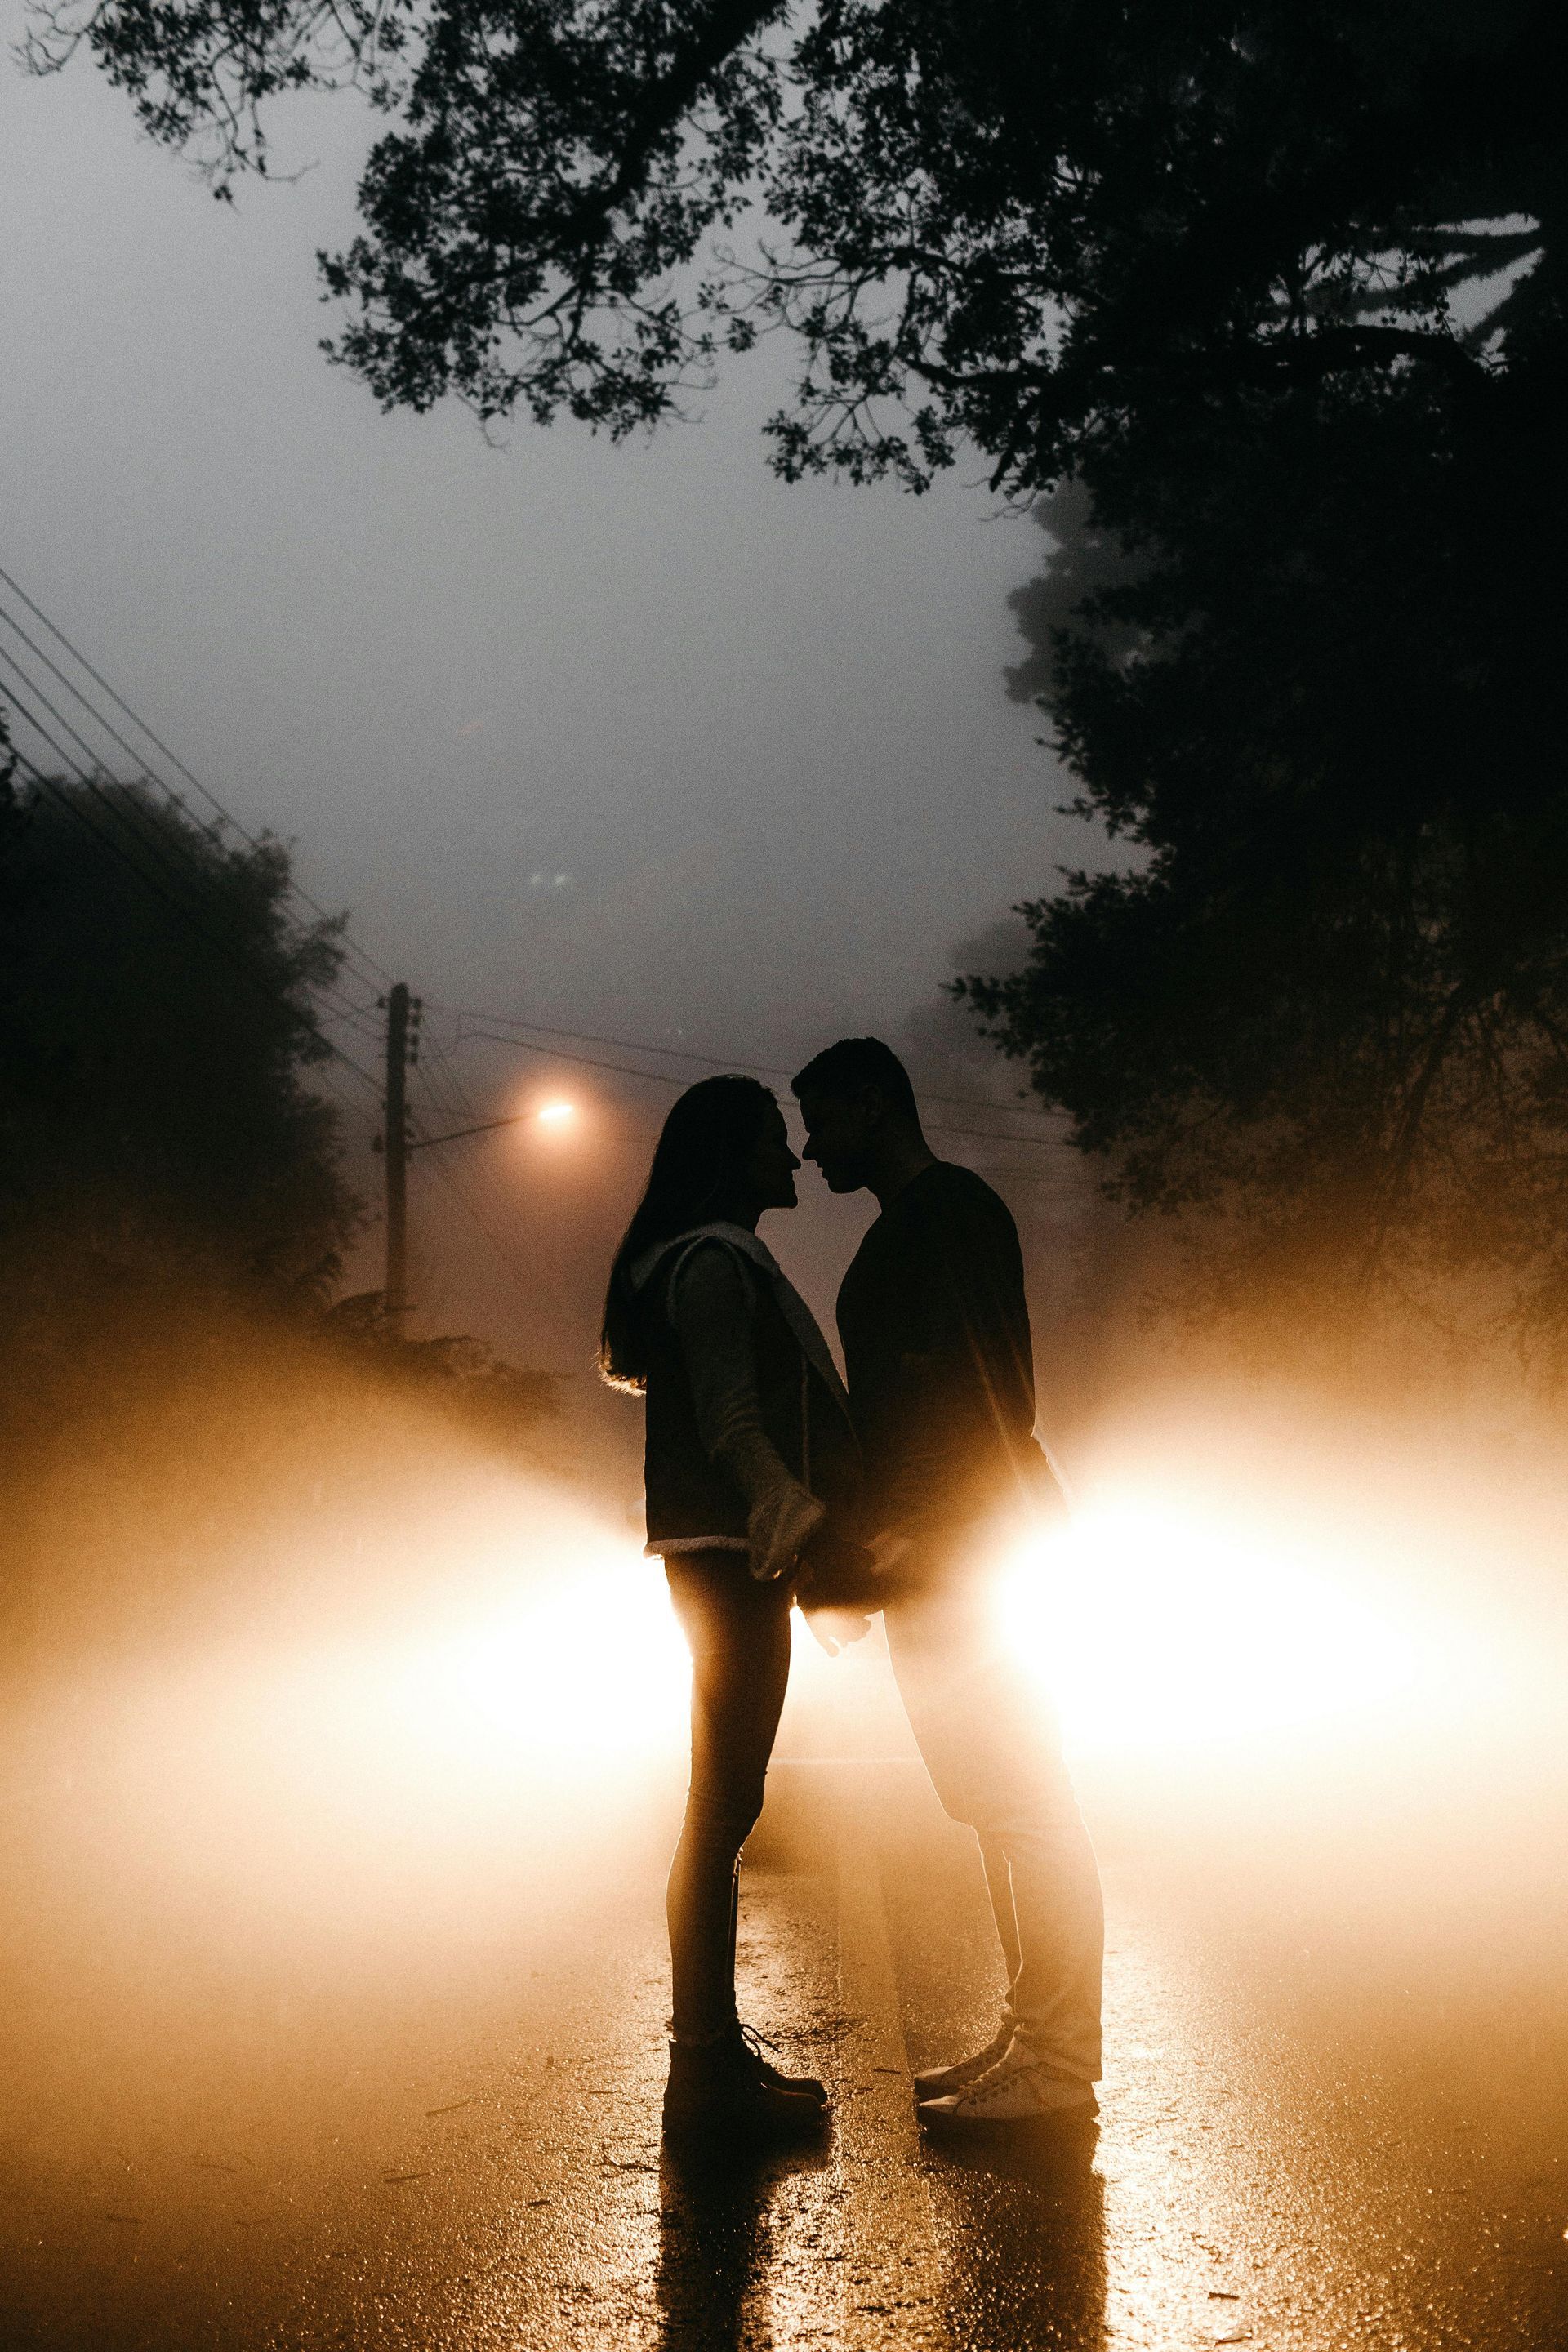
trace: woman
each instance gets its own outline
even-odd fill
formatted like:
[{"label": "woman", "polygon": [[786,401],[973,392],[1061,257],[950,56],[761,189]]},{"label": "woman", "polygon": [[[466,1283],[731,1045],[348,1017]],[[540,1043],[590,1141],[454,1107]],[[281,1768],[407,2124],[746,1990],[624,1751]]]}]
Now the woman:
[{"label": "woman", "polygon": [[663,1557],[673,1603],[692,1655],[691,1769],[687,1808],[667,1890],[674,1997],[666,2124],[752,2123],[789,2127],[820,2121],[827,2098],[820,2082],[783,2075],[767,2063],[735,2012],[734,1966],[739,1854],[758,1814],[789,1673],[791,1599],[806,1588],[824,1601],[848,1596],[845,1580],[866,1557],[847,1535],[858,1470],[843,1389],[815,1320],[755,1234],[763,1213],[796,1206],[795,1160],[774,1096],[751,1077],[721,1076],[699,1082],[674,1104],[658,1141],[646,1190],[615,1259],[605,1305],[599,1366],[612,1385],[646,1393],[647,1552]]}]

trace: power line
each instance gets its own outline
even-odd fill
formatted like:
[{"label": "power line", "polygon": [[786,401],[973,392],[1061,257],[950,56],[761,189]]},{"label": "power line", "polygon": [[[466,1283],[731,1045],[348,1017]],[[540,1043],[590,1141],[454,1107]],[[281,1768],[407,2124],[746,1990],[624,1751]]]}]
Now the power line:
[{"label": "power line", "polygon": [[518,1050],[528,1051],[570,1062],[577,1066],[595,1067],[670,1087],[681,1087],[688,1081],[664,1072],[646,1070],[593,1056],[573,1053],[562,1048],[533,1044],[524,1039],[499,1038],[491,1041],[514,1045]]},{"label": "power line", "polygon": [[[428,1164],[431,1171],[450,1185],[455,1199],[521,1288],[537,1297],[542,1287],[559,1286],[559,1256],[542,1248],[531,1222],[518,1217],[518,1202],[502,1185],[492,1153],[436,1156]],[[465,1087],[447,1049],[427,1039],[423,1046],[418,1077],[442,1118],[479,1121],[481,1108]],[[483,1214],[474,1196],[477,1192],[491,1213]]]},{"label": "power line", "polygon": [[[169,761],[223,822],[229,824],[254,850],[262,845],[103,676],[9,572],[0,566],[0,578],[149,742]],[[134,760],[139,757],[81,692],[40,652],[39,656]],[[347,950],[380,980],[390,981],[390,973],[370,952],[346,938]],[[289,891],[324,922],[340,921],[290,877]],[[0,607],[0,614],[18,634],[25,635],[18,624]],[[162,779],[157,779],[168,797],[178,799]]]},{"label": "power line", "polygon": [[[133,823],[121,803],[113,800],[94,773],[69,755],[12,688],[0,684],[0,693],[68,769],[73,770],[79,782],[130,838],[150,852],[165,869],[184,878],[160,841]],[[78,742],[82,740],[41,694],[45,709]],[[16,664],[0,648],[0,659],[15,669]],[[189,911],[170,898],[167,901],[184,914]],[[26,682],[31,692],[37,692],[30,680]],[[232,950],[221,950],[233,961]],[[81,745],[91,758],[90,746]]]},{"label": "power line", "polygon": [[[190,906],[168,889],[128,852],[121,839],[90,818],[82,803],[17,748],[16,757],[43,790],[75,820],[146,890],[261,993],[276,1003],[278,994],[220,934],[210,929]],[[295,1012],[293,1020],[379,1097],[380,1088],[374,1077],[308,1018]],[[0,690],[68,768],[77,765],[30,712],[5,688]],[[116,804],[89,776],[81,778],[85,787],[111,815]],[[147,846],[146,836],[132,828],[130,838]]]},{"label": "power line", "polygon": [[[94,798],[123,833],[180,882],[189,878],[177,861],[182,859],[189,876],[204,883],[210,879],[199,858],[180,835],[148,818],[146,812],[136,807],[132,787],[119,786],[123,798],[112,798],[98,777],[68,752],[14,688],[0,684],[0,693]],[[95,757],[92,748],[8,653],[0,647],[0,658],[90,761]],[[257,985],[262,985],[254,971],[241,962],[229,944],[209,931],[183,902],[164,892],[166,902]],[[371,1008],[354,1004],[329,983],[306,982],[302,985],[332,997],[341,1010],[331,1015],[374,1036],[359,1017]],[[324,1035],[321,1040],[363,1076],[369,1077]],[[18,754],[41,783],[48,782],[34,762]],[[151,878],[132,860],[123,860],[145,882]],[[311,1034],[321,1034],[317,1024],[310,1023]],[[165,794],[178,808],[177,799]]]},{"label": "power line", "polygon": [[[574,1045],[599,1044],[635,1054],[775,1078],[790,1075],[784,1067],[713,1056],[691,1048],[575,1031],[467,1008],[446,1008],[463,1021],[489,1024],[468,1034],[596,1068],[674,1087],[687,1083],[680,1077],[571,1050]],[[41,740],[70,768],[113,824],[167,873],[183,881],[176,860],[184,857],[194,875],[206,878],[200,861],[181,834],[153,824],[149,812],[107,793],[95,774],[80,767],[18,696],[5,688],[7,698]],[[0,565],[0,580],[148,743],[182,776],[223,824],[230,825],[254,851],[263,845],[128,701],[9,572]],[[2,603],[0,619],[174,809],[184,814],[179,793]],[[153,877],[30,761],[24,761],[33,774],[149,890],[258,987],[263,983],[219,936],[210,931],[183,901],[155,883]],[[374,1007],[353,1003],[329,981],[304,983],[332,1005],[308,1026],[332,1058],[379,1097],[379,1082],[326,1034],[320,1022],[331,1019],[368,1038],[380,1034],[367,1018]],[[339,931],[340,950],[363,983],[372,974],[390,981],[386,967],[347,935],[345,926],[289,876],[285,892]],[[0,650],[5,665],[96,769],[98,752],[12,655]],[[931,1121],[933,1133],[1030,1148],[1076,1149],[1068,1137],[1017,1136],[948,1122]],[[921,1089],[927,1102],[1001,1116],[1049,1113]],[[539,1036],[571,1042],[549,1046],[533,1042]],[[495,1034],[521,1029],[533,1033],[530,1037]]]},{"label": "power line", "polygon": [[[188,782],[221,821],[233,826],[254,849],[261,844],[181,760],[8,572],[0,567],[0,578],[115,705]],[[118,731],[26,633],[17,622],[0,606],[0,615],[19,635],[132,759],[144,765],[142,758]],[[332,919],[300,888],[296,893],[325,919]]]},{"label": "power line", "polygon": [[[93,822],[81,803],[37,765],[26,753],[17,751],[16,756],[38,784],[154,898],[172,909],[180,919],[227,961],[235,961],[226,947],[128,854],[114,835]],[[244,966],[239,966],[248,979],[254,977]]]},{"label": "power line", "polygon": [[329,1062],[312,1072],[312,1080],[319,1083],[330,1092],[342,1110],[355,1120],[363,1122],[366,1131],[374,1136],[380,1133],[379,1100],[375,1115],[359,1099],[348,1094],[338,1082],[332,1066]]},{"label": "power line", "polygon": [[[88,769],[58,741],[13,687],[0,686],[0,692],[33,731],[69,767],[114,822],[166,870],[183,882],[184,878],[176,858],[201,882],[207,882],[209,873],[184,837],[156,821],[149,821],[144,811],[136,806],[133,791],[128,791],[124,800],[110,800],[92,769]],[[91,761],[97,761],[97,752],[68,719],[12,656],[0,646],[0,659],[23,683],[28,692]],[[331,998],[341,1010],[333,1015],[364,1031],[364,1034],[374,1034],[354,1017],[370,1008],[353,1003],[328,981],[305,981],[314,994]],[[165,795],[174,809],[179,809],[179,801],[173,795]],[[0,618],[10,618],[1,608]]]},{"label": "power line", "polygon": [[488,1244],[499,1261],[521,1289],[527,1290],[531,1279],[531,1271],[524,1265],[479,1207],[458,1171],[438,1159],[429,1163],[431,1171],[448,1189],[471,1223]]},{"label": "power line", "polygon": [[[483,1119],[479,1106],[448,1076],[444,1090],[446,1100],[440,1105],[444,1115],[471,1122],[443,1140],[464,1139],[523,1123],[530,1114]],[[1079,1191],[1075,1169],[1056,1172],[995,1162],[973,1168],[972,1172],[1009,1180],[1038,1189],[1048,1188],[1061,1197],[1077,1196]],[[987,1134],[981,1140],[1025,1145],[1036,1140]],[[427,1049],[432,1057],[450,1068],[450,1056],[444,1049],[432,1045]],[[666,1084],[680,1084],[658,1072],[630,1072]],[[931,1132],[973,1134],[977,1131],[933,1126]],[[594,1066],[625,1068],[621,1066],[595,1063]],[[523,1044],[521,1040],[501,1042]]]},{"label": "power line", "polygon": [[[262,845],[97,667],[9,572],[0,565],[0,579],[147,742],[151,743],[224,824],[231,826],[255,850]],[[487,1023],[493,1030],[527,1029],[535,1034],[721,1069],[731,1068],[770,1078],[792,1075],[783,1067],[714,1056],[697,1049],[570,1030],[468,1008],[442,1008],[456,1012],[458,1019]],[[178,808],[180,797],[107,716],[1,604],[0,617],[120,749],[146,771],[147,780]],[[388,969],[348,935],[344,925],[289,876],[287,893],[340,931],[342,955],[363,969],[356,976],[390,982]],[[1051,1116],[1025,1104],[1005,1105],[921,1088],[924,1100],[949,1108],[1003,1116]],[[1003,1136],[951,1123],[931,1122],[935,1132],[1070,1150],[1076,1148],[1068,1138]],[[12,657],[4,656],[30,691],[92,761],[98,757],[90,745]],[[372,1007],[352,1005],[330,982],[312,983],[315,992],[337,1001],[348,1024],[371,1035],[363,1020]],[[562,1049],[563,1058],[635,1076],[663,1076]],[[168,843],[146,844],[166,865]],[[528,1047],[528,1040],[507,1036],[494,1040]],[[132,820],[117,807],[116,820],[128,827]],[[174,839],[172,845],[189,856],[185,844]]]},{"label": "power line", "polygon": [[321,1014],[323,1026],[328,1021],[334,1022],[375,1044],[380,1044],[381,1032],[368,1022],[353,1019],[339,1012],[329,1008]]},{"label": "power line", "polygon": [[[27,723],[75,773],[79,782],[100,803],[113,822],[179,882],[185,878],[174,854],[175,844],[161,826],[137,824],[130,801],[111,799],[94,771],[70,757],[12,688],[0,683],[0,691]],[[28,691],[91,761],[95,758],[91,748],[6,652],[0,647],[0,660],[22,678]],[[183,843],[176,846],[193,874],[205,877],[199,862]]]},{"label": "power line", "polygon": [[327,1045],[332,1058],[357,1077],[371,1091],[379,1106],[382,1097],[382,1088],[380,1080],[330,1039],[322,1037],[321,1042]]},{"label": "power line", "polygon": [[[38,688],[14,656],[0,646],[0,658],[22,681],[94,765],[100,765],[95,751]],[[0,607],[0,618],[7,618]]]},{"label": "power line", "polygon": [[499,1262],[521,1288],[527,1291],[531,1279],[530,1271],[516,1255],[476,1203],[457,1171],[438,1161],[431,1163],[434,1173],[447,1188],[472,1224],[489,1244]]},{"label": "power line", "polygon": [[[12,688],[0,688],[25,720],[77,774],[80,782],[102,799],[117,824],[151,851],[159,863],[174,872],[176,856],[205,883],[209,877],[200,859],[182,834],[152,821],[130,800],[109,803],[100,790],[92,772],[68,755]],[[96,768],[97,751],[9,652],[0,646],[0,661],[21,680],[28,695],[37,700]],[[5,620],[134,761],[137,755],[10,616],[0,605],[0,620]],[[316,994],[329,998],[342,1010],[338,1017],[353,1020],[371,1008],[353,1004],[332,982],[322,980],[305,982]],[[184,814],[178,797],[160,783],[163,797],[179,814]],[[295,929],[292,935],[303,940],[305,934]]]},{"label": "power line", "polygon": [[[526,1029],[537,1035],[607,1045],[626,1051],[697,1062],[707,1067],[767,1077],[787,1077],[793,1075],[784,1066],[772,1066],[708,1055],[685,1047],[575,1031],[473,1010],[440,1005],[440,1010],[457,1014],[458,1021],[491,1024],[490,1029],[468,1029],[467,1036],[529,1047],[528,1039],[495,1033],[507,1029]],[[977,1097],[957,1097],[923,1087],[918,1089],[924,1100],[960,1108],[993,1112],[999,1116],[1053,1116],[1047,1108],[1034,1109],[1031,1106],[992,1103]],[[1068,1138],[996,1136],[995,1140],[1046,1144],[1058,1149],[1076,1150]],[[668,1083],[681,1084],[686,1081],[664,1079],[663,1073],[640,1071],[610,1062],[594,1065],[632,1075],[659,1077]],[[971,1131],[945,1125],[936,1131],[961,1133]],[[583,1060],[589,1058],[563,1052],[563,1058]]]},{"label": "power line", "polygon": [[[484,1155],[467,1158],[461,1172],[447,1160],[429,1163],[450,1182],[456,1197],[500,1260],[521,1286],[537,1280],[542,1259],[526,1223],[521,1229],[523,1264],[510,1245],[503,1241],[476,1204],[470,1186],[477,1188],[497,1217],[515,1233],[516,1204],[502,1190],[490,1159]],[[462,1087],[444,1049],[431,1044],[424,1049],[436,1066],[428,1067],[422,1057],[420,1074],[443,1117],[469,1119],[478,1118],[478,1108]]]},{"label": "power line", "polygon": [[[495,1036],[489,1040],[585,1066],[595,1067],[678,1088],[689,1083],[685,1077],[572,1052],[561,1046],[541,1045],[525,1038]],[[943,1121],[926,1121],[931,1132],[1021,1147],[1076,1150],[1068,1139],[1038,1136],[1016,1136],[989,1129],[978,1129]],[[722,1066],[752,1075],[783,1075],[776,1067],[731,1062]],[[486,1033],[469,1032],[469,1036],[481,1037]],[[574,1034],[552,1031],[552,1035]],[[652,1052],[654,1048],[633,1048]],[[928,1096],[927,1099],[945,1099]]]}]

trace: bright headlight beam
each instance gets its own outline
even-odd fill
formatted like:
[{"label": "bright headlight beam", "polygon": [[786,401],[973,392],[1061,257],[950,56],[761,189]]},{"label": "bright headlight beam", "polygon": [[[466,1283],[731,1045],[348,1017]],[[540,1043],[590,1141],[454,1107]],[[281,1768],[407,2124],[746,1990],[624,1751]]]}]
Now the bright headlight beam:
[{"label": "bright headlight beam", "polygon": [[1163,1752],[1240,1742],[1255,1746],[1329,1720],[1383,1718],[1444,1678],[1433,1630],[1389,1609],[1352,1563],[1321,1557],[1290,1539],[1203,1521],[1160,1507],[1131,1505],[1089,1508],[1070,1533],[1039,1546],[1019,1560],[1008,1581],[1005,1608],[1006,1629],[1032,1671],[1056,1699],[1071,1743],[1082,1752]]}]

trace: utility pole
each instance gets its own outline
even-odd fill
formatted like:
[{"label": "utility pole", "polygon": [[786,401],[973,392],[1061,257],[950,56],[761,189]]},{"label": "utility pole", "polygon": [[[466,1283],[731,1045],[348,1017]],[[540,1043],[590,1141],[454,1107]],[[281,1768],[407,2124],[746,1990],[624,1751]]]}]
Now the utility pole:
[{"label": "utility pole", "polygon": [[405,1080],[406,1068],[417,1059],[417,1038],[422,1003],[411,996],[406,983],[397,982],[381,1003],[386,1013],[384,1129],[385,1184],[385,1254],[384,1302],[387,1317],[400,1319],[407,1311],[406,1161],[408,1150]]}]

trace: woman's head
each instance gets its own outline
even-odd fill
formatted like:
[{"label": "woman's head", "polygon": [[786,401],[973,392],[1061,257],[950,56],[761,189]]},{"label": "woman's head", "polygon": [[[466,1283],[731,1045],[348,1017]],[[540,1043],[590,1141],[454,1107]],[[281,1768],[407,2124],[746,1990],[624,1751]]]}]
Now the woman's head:
[{"label": "woman's head", "polygon": [[669,1111],[656,1146],[646,1189],[616,1255],[606,1297],[599,1356],[601,1374],[615,1386],[641,1390],[647,1367],[630,1269],[647,1250],[700,1224],[723,1221],[752,1226],[763,1211],[796,1206],[795,1174],[799,1163],[791,1150],[782,1113],[771,1090],[753,1078],[737,1075],[706,1078],[685,1091]]}]

